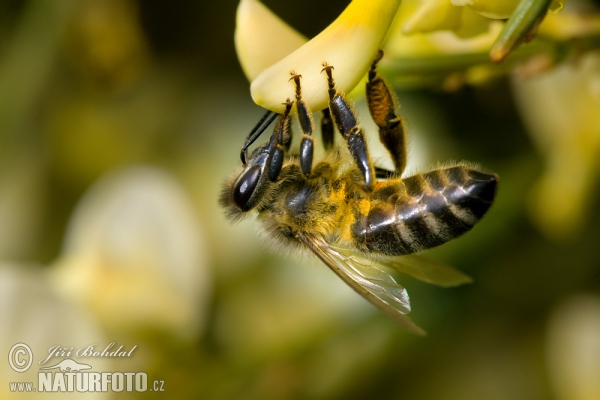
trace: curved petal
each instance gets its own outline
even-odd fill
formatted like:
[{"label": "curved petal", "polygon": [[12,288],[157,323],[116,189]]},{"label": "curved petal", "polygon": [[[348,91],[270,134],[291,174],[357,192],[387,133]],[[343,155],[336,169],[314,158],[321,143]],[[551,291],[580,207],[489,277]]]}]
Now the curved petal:
[{"label": "curved petal", "polygon": [[236,20],[236,28],[234,38],[237,55],[243,70],[249,81],[253,80],[265,69],[274,64],[306,43],[308,39],[289,26],[260,2],[256,0],[241,0],[238,6]]},{"label": "curved petal", "polygon": [[404,34],[423,33],[441,30],[454,30],[460,27],[462,14],[463,9],[454,5],[447,0],[427,0],[419,4],[419,6],[406,21],[403,27]]},{"label": "curved petal", "polygon": [[521,0],[450,0],[456,6],[467,6],[485,17],[493,19],[505,19],[510,17]]},{"label": "curved petal", "polygon": [[566,0],[552,0],[549,7],[549,12],[553,14],[559,13],[564,7]]},{"label": "curved petal", "polygon": [[288,98],[293,99],[295,91],[293,82],[289,82],[291,70],[302,75],[303,98],[313,111],[324,109],[327,105],[328,99],[326,77],[321,72],[324,61],[335,67],[334,77],[339,90],[349,92],[356,86],[365,74],[380,48],[400,4],[400,0],[354,0],[334,22],[317,36],[291,54],[262,72],[251,84],[251,95],[256,104],[281,114],[284,108],[282,104]]}]

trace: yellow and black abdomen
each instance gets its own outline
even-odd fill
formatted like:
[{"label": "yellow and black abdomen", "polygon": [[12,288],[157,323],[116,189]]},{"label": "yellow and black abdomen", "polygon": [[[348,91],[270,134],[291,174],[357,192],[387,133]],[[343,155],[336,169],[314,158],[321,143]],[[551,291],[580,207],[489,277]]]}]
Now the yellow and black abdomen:
[{"label": "yellow and black abdomen", "polygon": [[498,176],[481,172],[466,166],[458,166],[440,169],[406,178],[379,182],[373,191],[368,212],[357,210],[352,230],[353,238],[359,250],[367,252],[375,252],[391,255],[401,255],[408,254],[440,245],[467,232],[480,220],[490,207],[494,199]]}]

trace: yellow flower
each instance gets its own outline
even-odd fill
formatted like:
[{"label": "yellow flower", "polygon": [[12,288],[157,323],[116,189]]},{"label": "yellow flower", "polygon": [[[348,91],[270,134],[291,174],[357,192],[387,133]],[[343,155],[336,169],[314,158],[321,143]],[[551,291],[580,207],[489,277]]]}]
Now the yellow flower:
[{"label": "yellow flower", "polygon": [[467,6],[481,15],[491,19],[505,19],[510,17],[521,0],[450,0],[453,5],[458,6]]},{"label": "yellow flower", "polygon": [[[450,0],[455,6],[465,6],[470,8],[483,16],[492,19],[506,19],[510,17],[522,0]],[[549,9],[552,12],[557,12],[562,9],[566,0],[553,0],[550,2]],[[545,0],[530,0],[531,3],[537,1],[541,3]]]},{"label": "yellow flower", "polygon": [[175,180],[160,170],[148,167],[131,167],[106,177],[92,187],[79,204],[69,224],[63,252],[52,270],[54,283],[58,292],[87,310],[105,327],[114,332],[138,331],[148,329],[172,333],[182,338],[194,338],[202,327],[206,301],[210,286],[205,252],[201,245],[202,237],[186,195]]},{"label": "yellow flower", "polygon": [[591,202],[591,195],[598,180],[598,159],[600,155],[600,59],[600,52],[594,52],[565,63],[542,75],[514,80],[513,87],[519,107],[535,145],[545,158],[545,170],[530,194],[530,213],[538,228],[550,238],[561,241],[576,234],[583,227]]},{"label": "yellow flower", "polygon": [[[445,11],[440,8],[425,8],[426,4],[421,4],[414,0],[405,0],[396,21],[390,31],[389,38],[385,46],[386,55],[391,58],[399,58],[427,56],[439,56],[463,53],[485,52],[490,48],[502,28],[502,24],[497,21],[491,21],[467,9],[450,5]],[[443,16],[437,13],[439,21],[445,21],[449,25],[432,25],[426,21],[436,21],[433,15],[437,12],[442,12]],[[443,30],[443,26],[449,29],[450,25],[454,25],[453,31]]]},{"label": "yellow flower", "polygon": [[[423,56],[436,56],[436,60],[427,60],[428,64],[438,70],[460,69],[459,65],[464,69],[476,63],[485,63],[489,61],[500,63],[523,43],[531,40],[538,30],[538,26],[547,18],[548,10],[551,15],[561,11],[565,0],[527,0],[521,1],[513,0],[505,1],[477,0],[404,0],[386,48],[388,55],[394,58],[408,58],[417,59]],[[443,60],[444,55],[459,55],[463,59]],[[426,74],[427,66],[413,64],[413,69],[421,69]],[[453,67],[447,68],[451,63]]]},{"label": "yellow flower", "polygon": [[[426,0],[414,1],[408,0],[403,3],[402,11],[410,9],[409,15],[404,22],[403,32],[407,34],[451,30],[463,37],[459,30],[474,32],[469,25],[475,24],[480,25],[482,21],[492,19],[508,19],[513,15],[521,0]],[[553,0],[547,8],[554,13],[560,11],[564,5],[564,0]],[[544,3],[549,0],[530,0],[526,3]],[[466,13],[475,13],[480,17],[477,21],[472,16],[463,15]],[[481,28],[476,31],[481,33]]]},{"label": "yellow flower", "polygon": [[[49,281],[48,268],[35,265],[13,262],[0,261],[0,317],[2,324],[0,339],[0,348],[4,349],[4,359],[0,366],[0,375],[5,382],[12,380],[37,381],[40,367],[55,365],[62,358],[52,358],[46,363],[38,364],[49,355],[48,350],[57,345],[74,348],[73,355],[78,348],[96,343],[102,349],[110,342],[115,340],[114,336],[106,337],[90,315],[78,305],[64,300],[51,285]],[[100,371],[111,371],[115,369],[114,360],[108,357],[91,358],[93,369]],[[38,397],[45,398],[44,394],[30,396],[24,393],[12,393],[5,389],[5,393],[0,398],[5,399],[33,398]],[[112,398],[110,392],[96,393],[84,393],[77,398],[104,400]],[[26,368],[20,374],[15,371],[15,367]],[[29,359],[32,363],[26,369]]]},{"label": "yellow flower", "polygon": [[600,382],[598,378],[600,354],[600,295],[589,293],[581,293],[565,300],[552,312],[548,327],[546,346],[548,365],[549,379],[555,400],[592,400],[600,398]]},{"label": "yellow flower", "polygon": [[253,80],[263,71],[306,43],[308,39],[288,25],[257,0],[241,0],[237,10],[236,27],[234,38],[237,54],[243,70],[249,81]]},{"label": "yellow flower", "polygon": [[458,30],[463,24],[463,8],[455,6],[448,0],[426,0],[417,2],[409,0],[404,2],[400,12],[403,15],[402,32],[408,35],[418,33],[425,33],[446,30]]},{"label": "yellow flower", "polygon": [[[315,111],[326,108],[328,100],[325,76],[321,73],[323,62],[335,67],[334,76],[338,89],[344,92],[349,92],[358,84],[365,74],[381,46],[400,4],[400,0],[354,0],[331,25],[310,41],[293,51],[293,47],[277,46],[270,50],[274,39],[270,38],[266,39],[262,29],[254,31],[250,26],[268,25],[270,37],[291,36],[290,28],[274,21],[273,17],[257,4],[257,0],[242,0],[239,7],[242,11],[238,13],[237,40],[238,55],[248,77],[253,78],[257,70],[264,65],[268,66],[251,83],[251,96],[258,105],[281,114],[284,109],[283,103],[288,98],[293,99],[295,92],[294,83],[289,81],[291,71],[302,75],[303,98],[311,109]],[[273,58],[277,58],[288,50],[292,53],[269,66]],[[246,32],[247,38],[240,39],[241,32]]]}]

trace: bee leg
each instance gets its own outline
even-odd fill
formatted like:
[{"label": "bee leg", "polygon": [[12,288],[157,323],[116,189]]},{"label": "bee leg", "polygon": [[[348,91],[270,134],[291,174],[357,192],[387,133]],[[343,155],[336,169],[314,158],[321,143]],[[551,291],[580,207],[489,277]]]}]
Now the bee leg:
[{"label": "bee leg", "polygon": [[383,51],[380,50],[376,58],[373,62],[368,74],[368,81],[366,85],[366,93],[368,106],[373,120],[379,128],[379,132],[380,140],[390,153],[395,165],[395,173],[400,174],[404,171],[406,164],[406,137],[404,121],[401,116],[395,114],[396,102],[393,92],[383,78],[377,74],[376,66],[383,56]]},{"label": "bee leg", "polygon": [[240,157],[243,164],[246,165],[247,157],[247,150],[260,136],[277,117],[278,115],[271,111],[267,111],[264,116],[260,119],[258,123],[252,130],[246,139],[245,143],[241,150]]},{"label": "bee leg", "polygon": [[334,138],[334,128],[333,119],[331,118],[331,114],[329,108],[327,108],[322,111],[321,128],[323,144],[325,149],[329,150],[333,148]]},{"label": "bee leg", "polygon": [[294,102],[287,99],[285,104],[286,106],[285,111],[283,115],[279,115],[269,143],[269,155],[267,159],[267,163],[269,170],[269,177],[272,182],[276,181],[281,170],[285,156],[285,151],[289,148],[289,144],[291,140],[291,136],[290,111]]},{"label": "bee leg", "polygon": [[290,112],[294,102],[288,98],[284,104],[286,106],[284,114],[280,115],[277,123],[282,124],[279,128],[276,124],[276,128],[274,130],[274,135],[277,130],[278,143],[283,146],[286,152],[289,150],[292,139],[292,128]]},{"label": "bee leg", "polygon": [[300,146],[300,164],[303,175],[307,178],[311,175],[314,147],[314,140],[312,134],[314,125],[311,112],[307,105],[302,98],[300,80],[301,76],[292,71],[292,78],[289,80],[294,80],[296,91],[295,95],[296,99],[296,105],[298,117],[303,134]]},{"label": "bee leg", "polygon": [[335,83],[332,74],[333,67],[324,62],[323,69],[327,74],[328,82],[329,106],[332,117],[344,139],[347,141],[348,148],[358,167],[364,179],[364,188],[369,191],[372,190],[376,182],[375,170],[371,161],[363,131],[358,124],[353,110],[342,93],[335,88]]}]

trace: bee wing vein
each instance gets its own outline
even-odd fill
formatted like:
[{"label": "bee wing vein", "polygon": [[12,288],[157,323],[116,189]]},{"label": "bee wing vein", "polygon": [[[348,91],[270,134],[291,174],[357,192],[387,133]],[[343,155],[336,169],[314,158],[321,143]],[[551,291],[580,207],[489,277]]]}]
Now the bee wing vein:
[{"label": "bee wing vein", "polygon": [[415,324],[406,314],[410,312],[410,303],[407,291],[393,279],[391,275],[378,268],[366,259],[354,256],[346,256],[322,239],[302,235],[298,238],[347,284],[373,304],[399,322],[406,328],[417,334],[424,335],[424,331]]}]

